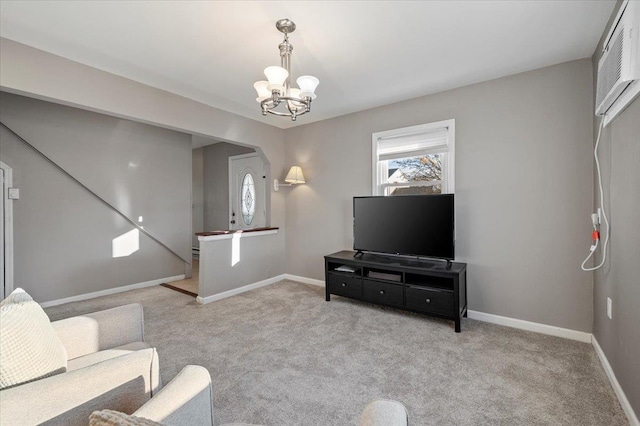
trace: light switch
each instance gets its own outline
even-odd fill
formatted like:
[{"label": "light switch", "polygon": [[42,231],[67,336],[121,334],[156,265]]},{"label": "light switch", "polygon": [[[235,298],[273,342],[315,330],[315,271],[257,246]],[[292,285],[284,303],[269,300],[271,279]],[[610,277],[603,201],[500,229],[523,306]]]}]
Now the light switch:
[{"label": "light switch", "polygon": [[20,188],[8,188],[8,199],[16,200],[20,198],[19,189]]}]

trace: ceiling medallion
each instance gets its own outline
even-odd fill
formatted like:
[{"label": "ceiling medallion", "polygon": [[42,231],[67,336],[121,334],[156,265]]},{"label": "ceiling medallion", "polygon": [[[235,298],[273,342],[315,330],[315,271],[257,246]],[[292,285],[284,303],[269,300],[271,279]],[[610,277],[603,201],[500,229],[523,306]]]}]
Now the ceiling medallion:
[{"label": "ceiling medallion", "polygon": [[272,66],[265,68],[264,73],[268,81],[258,81],[253,85],[258,94],[256,101],[261,105],[262,115],[266,116],[268,113],[279,116],[290,117],[292,121],[296,121],[297,117],[310,111],[311,100],[316,99],[315,90],[320,81],[315,77],[308,75],[301,76],[296,79],[299,88],[290,87],[291,74],[290,69],[290,60],[293,47],[289,42],[288,35],[296,30],[296,24],[288,19],[282,19],[276,22],[276,27],[284,36],[284,40],[279,46],[281,62],[281,66]]}]

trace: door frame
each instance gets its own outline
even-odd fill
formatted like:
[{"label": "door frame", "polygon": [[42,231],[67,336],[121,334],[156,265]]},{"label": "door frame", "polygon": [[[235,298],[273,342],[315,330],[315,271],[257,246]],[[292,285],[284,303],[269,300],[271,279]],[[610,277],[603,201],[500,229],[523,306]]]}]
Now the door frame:
[{"label": "door frame", "polygon": [[[266,177],[266,165],[262,156],[256,151],[256,152],[231,156],[228,157],[228,182],[229,198],[228,207],[229,207],[227,220],[230,230],[232,229],[230,221],[232,216],[233,210],[233,204],[232,200],[234,192],[234,188],[232,188],[233,180],[233,176],[232,169],[231,165],[233,160],[238,160],[248,158],[257,157],[261,160],[263,164],[263,168],[262,172]],[[267,193],[268,189],[265,182],[265,194],[264,199],[265,207],[264,205],[265,225],[269,226],[268,225],[267,214],[267,205],[266,207],[267,199]],[[263,181],[266,179],[260,179]]]},{"label": "door frame", "polygon": [[5,277],[3,298],[7,296],[14,290],[14,273],[13,262],[14,258],[13,245],[13,200],[8,198],[8,191],[12,186],[12,168],[0,160],[0,168],[4,173],[4,185],[0,190],[3,201],[4,211],[0,213],[4,215],[4,271]]}]

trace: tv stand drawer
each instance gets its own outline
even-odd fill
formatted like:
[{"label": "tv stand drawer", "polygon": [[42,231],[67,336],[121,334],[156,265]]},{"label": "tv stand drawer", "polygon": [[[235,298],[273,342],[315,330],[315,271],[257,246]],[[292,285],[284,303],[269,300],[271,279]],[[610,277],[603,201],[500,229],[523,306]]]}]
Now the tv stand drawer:
[{"label": "tv stand drawer", "polygon": [[402,306],[403,302],[403,288],[402,284],[393,284],[365,279],[363,281],[363,295],[365,300],[373,303],[397,306]]},{"label": "tv stand drawer", "polygon": [[332,294],[355,298],[362,298],[362,279],[358,277],[351,277],[339,274],[327,273],[329,289]]},{"label": "tv stand drawer", "polygon": [[407,285],[406,290],[406,308],[413,309],[420,311],[449,315],[453,316],[455,314],[454,309],[454,303],[453,292],[444,290],[440,290],[416,286]]}]

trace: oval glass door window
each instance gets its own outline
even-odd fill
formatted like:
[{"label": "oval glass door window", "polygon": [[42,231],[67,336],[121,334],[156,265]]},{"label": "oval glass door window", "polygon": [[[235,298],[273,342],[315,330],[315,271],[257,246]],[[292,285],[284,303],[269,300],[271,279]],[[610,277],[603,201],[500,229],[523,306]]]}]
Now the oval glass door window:
[{"label": "oval glass door window", "polygon": [[256,204],[256,195],[254,181],[252,175],[248,172],[243,178],[242,182],[241,193],[241,204],[242,218],[245,225],[250,225],[252,222],[255,214]]}]

